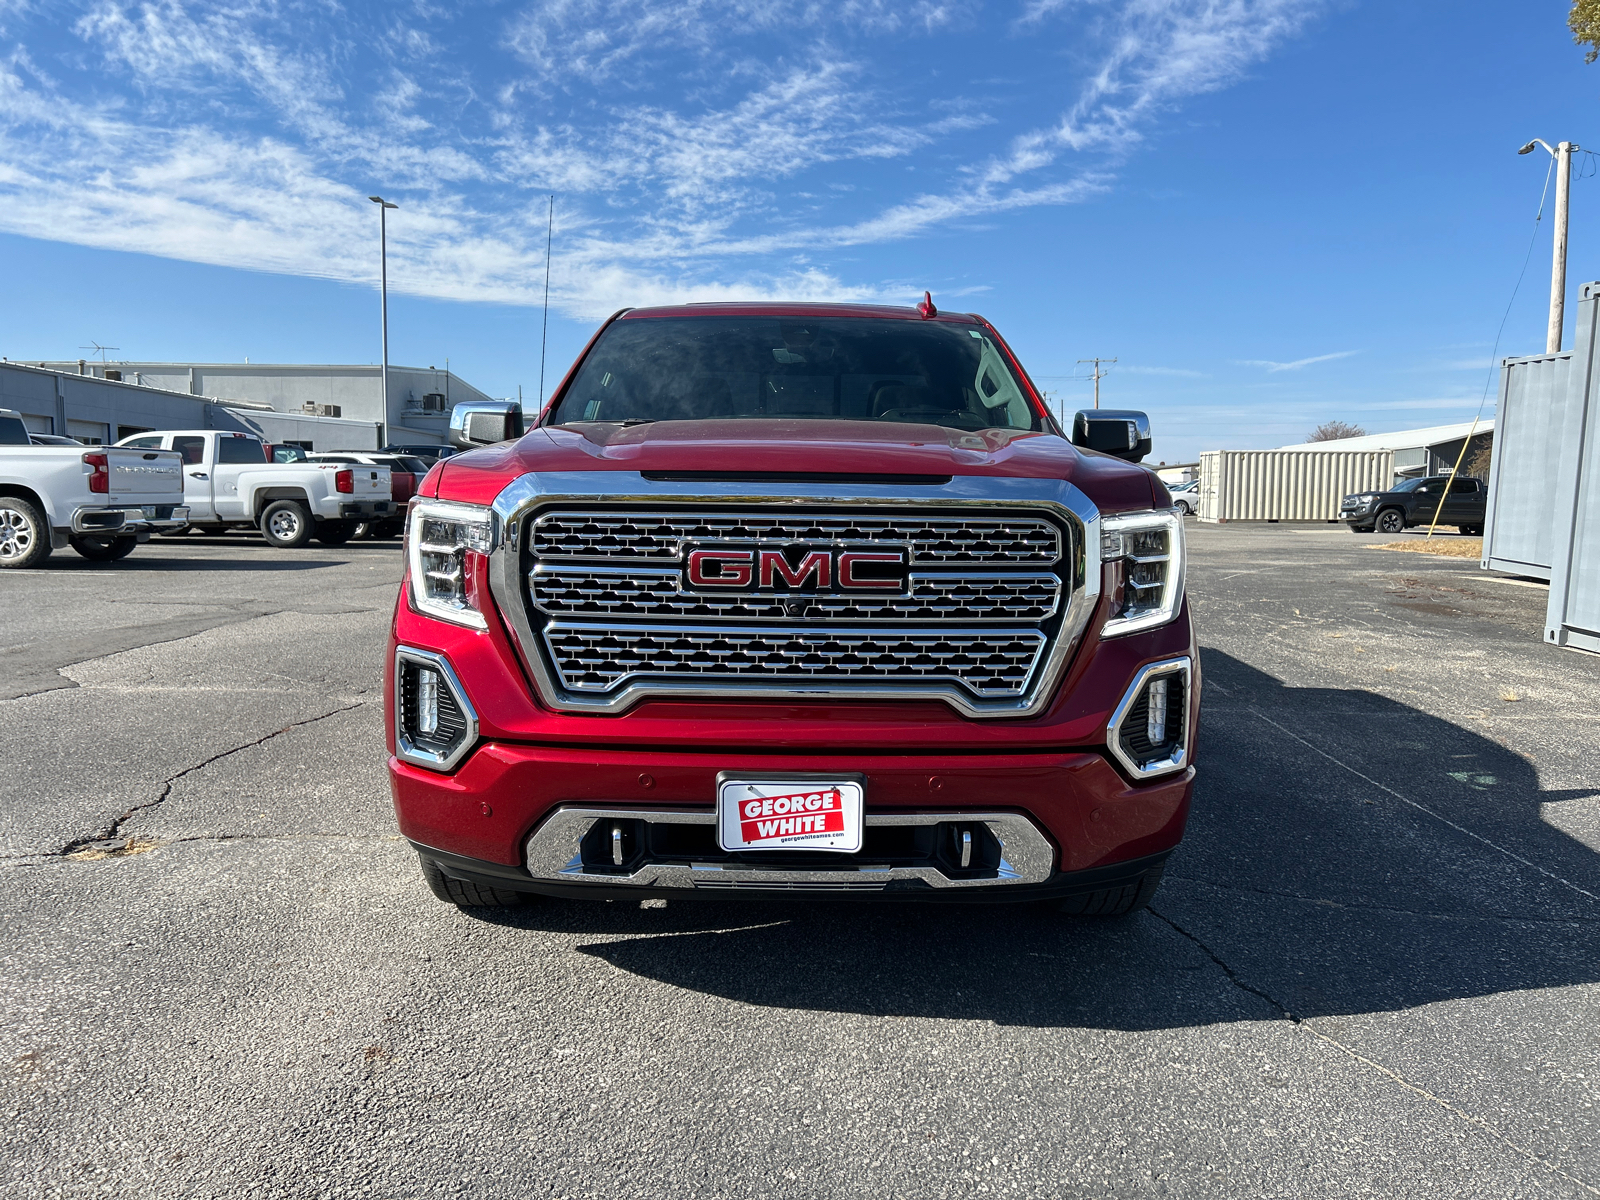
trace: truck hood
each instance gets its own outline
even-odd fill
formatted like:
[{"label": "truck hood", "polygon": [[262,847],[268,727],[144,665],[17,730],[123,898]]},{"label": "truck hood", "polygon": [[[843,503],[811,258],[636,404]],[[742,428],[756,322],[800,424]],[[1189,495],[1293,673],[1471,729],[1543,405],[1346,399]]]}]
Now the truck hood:
[{"label": "truck hood", "polygon": [[452,456],[435,467],[421,490],[422,494],[486,505],[516,477],[531,472],[611,471],[746,479],[760,475],[915,476],[929,477],[976,476],[1061,479],[1075,483],[1104,512],[1169,505],[1165,489],[1151,470],[1096,453],[1082,451],[1056,435],[998,429],[967,431],[931,425],[835,420],[750,420],[665,421],[633,426],[591,423],[536,428],[518,441]]}]

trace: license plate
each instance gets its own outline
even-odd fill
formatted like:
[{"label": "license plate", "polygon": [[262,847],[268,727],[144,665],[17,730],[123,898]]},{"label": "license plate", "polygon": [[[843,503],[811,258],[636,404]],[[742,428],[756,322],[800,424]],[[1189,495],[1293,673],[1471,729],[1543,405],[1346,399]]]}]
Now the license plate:
[{"label": "license plate", "polygon": [[719,845],[726,851],[771,850],[815,850],[851,853],[860,851],[862,843],[864,788],[861,778],[802,776],[783,778],[738,778],[724,775],[718,778],[717,808]]}]

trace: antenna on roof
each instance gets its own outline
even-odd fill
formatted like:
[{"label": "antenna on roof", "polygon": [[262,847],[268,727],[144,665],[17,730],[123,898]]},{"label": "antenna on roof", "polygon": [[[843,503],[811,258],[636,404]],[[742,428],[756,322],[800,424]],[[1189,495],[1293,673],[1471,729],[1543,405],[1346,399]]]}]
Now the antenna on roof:
[{"label": "antenna on roof", "polygon": [[81,349],[92,350],[100,353],[102,358],[102,365],[106,364],[106,352],[120,350],[120,347],[104,346],[96,342],[91,341],[90,345],[78,347]]},{"label": "antenna on roof", "polygon": [[539,408],[542,413],[543,404],[548,318],[548,303],[551,255],[551,241],[553,234],[553,193],[549,198],[549,209],[547,219],[547,256],[544,291],[543,315],[541,341],[541,364],[540,375]]},{"label": "antenna on roof", "polygon": [[923,319],[928,319],[937,315],[938,311],[932,301],[931,296],[931,292],[925,291],[923,300],[916,306],[919,313]]}]

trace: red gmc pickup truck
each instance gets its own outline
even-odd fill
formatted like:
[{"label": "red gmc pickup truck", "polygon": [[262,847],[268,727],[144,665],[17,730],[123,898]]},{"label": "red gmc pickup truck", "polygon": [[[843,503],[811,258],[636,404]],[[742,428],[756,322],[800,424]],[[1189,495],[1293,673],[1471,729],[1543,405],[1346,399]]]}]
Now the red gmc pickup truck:
[{"label": "red gmc pickup truck", "polygon": [[434,895],[460,905],[508,905],[544,896],[638,898],[704,893],[889,900],[1052,900],[1069,913],[1115,915],[1147,904],[1186,825],[1199,701],[1199,667],[1185,593],[1183,518],[1142,458],[1151,443],[1143,413],[1082,412],[1064,433],[998,332],[979,316],[938,312],[928,299],[917,308],[724,303],[621,311],[600,328],[526,435],[517,410],[462,405],[451,419],[457,444],[497,443],[444,459],[424,479],[407,519],[407,569],[394,614],[386,692],[393,803]]}]

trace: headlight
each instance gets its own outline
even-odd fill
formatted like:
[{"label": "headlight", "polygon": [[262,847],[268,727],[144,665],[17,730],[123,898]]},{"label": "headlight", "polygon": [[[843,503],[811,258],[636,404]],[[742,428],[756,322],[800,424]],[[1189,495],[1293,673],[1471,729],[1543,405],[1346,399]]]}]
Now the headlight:
[{"label": "headlight", "polygon": [[477,605],[472,576],[484,568],[484,557],[495,548],[495,514],[487,507],[437,500],[415,500],[409,513],[406,540],[412,591],[416,607],[428,616],[477,629],[486,629],[486,620]]},{"label": "headlight", "polygon": [[1180,514],[1170,510],[1115,514],[1101,518],[1101,562],[1119,564],[1122,572],[1121,604],[1106,622],[1101,634],[1103,638],[1117,637],[1161,626],[1175,619],[1182,604],[1184,589],[1184,526]]}]

